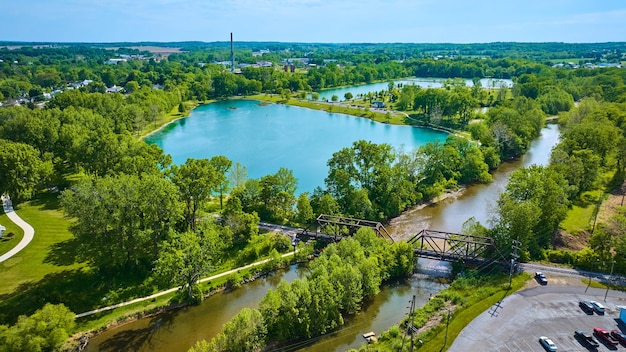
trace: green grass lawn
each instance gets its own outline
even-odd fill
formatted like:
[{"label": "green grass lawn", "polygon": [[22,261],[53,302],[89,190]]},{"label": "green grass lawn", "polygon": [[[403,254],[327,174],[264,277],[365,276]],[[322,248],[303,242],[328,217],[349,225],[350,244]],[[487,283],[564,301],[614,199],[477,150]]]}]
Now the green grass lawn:
[{"label": "green grass lawn", "polygon": [[343,105],[347,104],[356,105],[361,104],[362,100],[355,100],[350,102],[330,103],[308,100],[303,100],[295,98],[291,98],[287,101],[282,97],[278,95],[270,95],[260,94],[258,95],[249,96],[245,98],[258,100],[275,103],[280,103],[307,108],[326,111],[334,113],[341,113],[369,119],[377,122],[401,125],[412,125],[411,120],[403,114],[399,113],[391,114],[388,119],[386,112],[374,112],[362,107],[348,107]]},{"label": "green grass lawn", "polygon": [[[58,201],[55,194],[47,194],[36,200],[21,204],[16,207],[17,214],[25,221],[31,224],[35,230],[34,238],[28,246],[15,256],[0,264],[0,322],[15,319],[15,314],[29,314],[42,307],[46,302],[59,303],[62,299],[59,291],[50,290],[50,283],[73,272],[80,272],[85,265],[75,261],[75,249],[72,244],[72,234],[67,230],[70,223],[58,209]],[[66,290],[71,288],[62,288]]]},{"label": "green grass lawn", "polygon": [[[73,236],[68,229],[70,222],[58,208],[58,201],[55,194],[48,194],[36,200],[18,205],[16,212],[22,219],[32,225],[35,230],[34,238],[28,246],[15,256],[0,264],[0,282],[4,283],[0,287],[0,295],[5,295],[14,291],[20,286],[41,280],[48,275],[68,270],[75,270],[85,266],[75,262],[70,254],[64,252],[72,250],[69,245]],[[9,221],[4,214],[0,219],[7,219],[3,223]],[[12,222],[13,227],[17,228]]]},{"label": "green grass lawn", "polygon": [[[417,346],[416,350],[432,352],[447,350],[454,340],[467,325],[479,315],[487,310],[499,301],[521,289],[530,278],[528,274],[524,273],[513,278],[511,288],[508,285],[508,277],[502,276],[491,282],[479,287],[469,287],[469,290],[463,290],[457,291],[450,287],[443,291],[451,292],[466,297],[467,301],[461,305],[456,307],[449,321],[448,330],[446,339],[446,325],[447,315],[445,309],[437,313],[442,317],[438,325],[431,328],[427,331],[418,335],[416,339],[423,342]],[[397,351],[403,337],[402,335],[391,338],[383,338],[379,343],[365,346],[365,351]],[[444,349],[444,338],[446,341],[446,345]],[[438,295],[442,295],[441,291]]]},{"label": "green grass lawn", "polygon": [[567,216],[560,225],[565,231],[571,234],[575,234],[581,231],[590,230],[593,225],[598,199],[604,194],[601,190],[599,190],[586,192],[581,196],[579,201],[576,201],[568,212]]},{"label": "green grass lawn", "polygon": [[[13,248],[20,242],[23,237],[23,232],[21,228],[20,228],[11,221],[5,213],[0,216],[0,225],[4,226],[7,229],[3,232],[4,236],[0,240],[0,256],[6,253]],[[6,235],[10,233],[14,234],[10,237]]]}]

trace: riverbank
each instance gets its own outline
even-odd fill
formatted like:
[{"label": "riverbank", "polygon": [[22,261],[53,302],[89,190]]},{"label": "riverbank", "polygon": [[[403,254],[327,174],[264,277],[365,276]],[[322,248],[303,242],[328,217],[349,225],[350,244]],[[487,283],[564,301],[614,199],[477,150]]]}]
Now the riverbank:
[{"label": "riverbank", "polygon": [[[140,319],[156,316],[171,311],[188,307],[191,303],[180,302],[177,297],[180,287],[176,287],[152,295],[87,312],[77,314],[76,318],[85,320],[77,322],[80,330],[73,335],[68,343],[66,350],[73,350],[82,345],[86,346],[89,340],[96,336],[105,332],[136,321]],[[266,276],[272,272],[282,269],[291,264],[289,257],[293,256],[296,252],[288,252],[277,258],[269,258],[208,277],[198,280],[203,292],[207,292],[204,296],[204,300],[216,294],[256,280]],[[100,313],[104,314],[90,321],[90,316],[95,316]],[[115,315],[107,313],[114,310],[120,310]]]}]

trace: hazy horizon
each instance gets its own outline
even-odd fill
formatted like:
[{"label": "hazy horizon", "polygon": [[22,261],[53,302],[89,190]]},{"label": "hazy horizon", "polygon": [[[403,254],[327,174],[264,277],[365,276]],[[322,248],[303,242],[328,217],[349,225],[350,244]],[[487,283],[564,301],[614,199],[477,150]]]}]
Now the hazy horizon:
[{"label": "hazy horizon", "polygon": [[198,0],[94,0],[86,2],[79,0],[25,0],[4,3],[0,18],[0,41],[64,43],[209,42],[224,42],[229,40],[229,33],[233,31],[236,41],[247,42],[320,43],[368,43],[377,44],[406,43],[441,43],[458,44],[508,42],[535,43],[553,42],[572,43],[626,42],[626,2],[618,0],[594,2],[579,0],[524,1],[450,0],[446,1],[428,0],[347,0],[337,3],[319,0],[217,0],[209,2]]}]

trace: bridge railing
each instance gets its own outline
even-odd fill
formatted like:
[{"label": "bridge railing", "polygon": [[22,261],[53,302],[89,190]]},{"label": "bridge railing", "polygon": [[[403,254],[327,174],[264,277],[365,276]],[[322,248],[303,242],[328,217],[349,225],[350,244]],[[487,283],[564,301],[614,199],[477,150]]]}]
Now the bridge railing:
[{"label": "bridge railing", "polygon": [[[382,223],[368,220],[351,218],[347,217],[333,215],[321,214],[316,219],[321,232],[325,232],[330,235],[341,236],[349,235],[350,236],[354,235],[359,228],[366,227],[373,229],[377,235],[390,241],[395,242]],[[348,232],[344,234],[344,230]]]},{"label": "bridge railing", "polygon": [[466,261],[490,259],[506,262],[506,259],[499,250],[491,238],[433,230],[424,229],[412,237],[407,241],[414,246],[416,255],[436,259],[450,261],[462,260]]}]

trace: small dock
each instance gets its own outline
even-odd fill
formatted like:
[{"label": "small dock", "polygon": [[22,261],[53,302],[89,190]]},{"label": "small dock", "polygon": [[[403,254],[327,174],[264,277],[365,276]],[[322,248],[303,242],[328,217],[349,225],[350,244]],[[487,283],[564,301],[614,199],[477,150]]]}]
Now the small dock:
[{"label": "small dock", "polygon": [[375,333],[371,331],[371,332],[366,333],[362,335],[365,340],[369,343],[372,343],[377,342],[376,334]]}]

